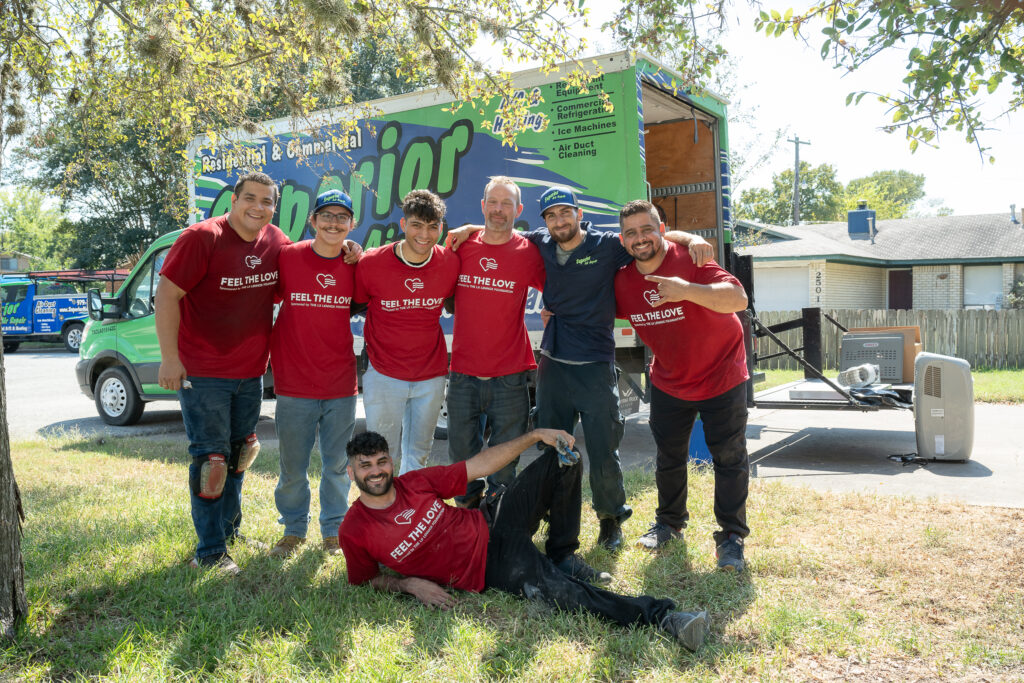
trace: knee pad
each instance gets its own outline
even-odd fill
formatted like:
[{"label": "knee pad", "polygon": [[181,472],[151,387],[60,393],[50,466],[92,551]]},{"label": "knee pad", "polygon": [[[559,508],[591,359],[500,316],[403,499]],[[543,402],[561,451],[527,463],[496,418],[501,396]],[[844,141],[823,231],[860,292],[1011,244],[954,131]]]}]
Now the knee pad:
[{"label": "knee pad", "polygon": [[201,498],[209,500],[215,500],[221,497],[225,484],[227,473],[227,463],[224,455],[213,453],[196,458],[196,467],[194,471],[194,475],[190,477],[190,483],[193,494]]},{"label": "knee pad", "polygon": [[233,443],[231,447],[231,456],[228,465],[228,471],[232,474],[238,474],[246,471],[256,458],[260,450],[260,443],[255,433],[248,436],[243,442]]}]

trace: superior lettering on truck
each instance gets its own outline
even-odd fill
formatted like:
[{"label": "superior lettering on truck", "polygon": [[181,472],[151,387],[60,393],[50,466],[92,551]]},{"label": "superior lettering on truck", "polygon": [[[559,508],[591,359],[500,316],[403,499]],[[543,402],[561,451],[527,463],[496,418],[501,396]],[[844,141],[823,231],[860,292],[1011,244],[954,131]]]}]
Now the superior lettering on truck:
[{"label": "superior lettering on truck", "polygon": [[[503,146],[501,134],[509,124],[501,117],[498,99],[484,106],[485,117],[469,106],[451,112],[452,98],[447,92],[431,90],[380,100],[369,105],[379,113],[350,130],[333,120],[347,120],[352,113],[341,110],[313,115],[325,124],[306,130],[294,130],[292,118],[269,122],[265,137],[248,138],[242,147],[214,148],[202,137],[193,143],[196,172],[192,193],[196,221],[228,212],[232,187],[240,169],[257,165],[281,185],[281,194],[274,221],[293,241],[309,237],[307,220],[316,195],[329,189],[342,189],[353,198],[356,226],[349,237],[370,248],[398,240],[401,198],[410,190],[424,188],[435,192],[447,202],[447,225],[483,222],[479,203],[488,176],[510,175],[522,188],[524,209],[516,228],[527,229],[543,224],[536,209],[541,191],[554,183],[574,188],[586,217],[599,229],[618,230],[617,210],[630,199],[650,197],[666,211],[669,227],[699,231],[705,237],[719,240],[728,220],[725,103],[711,96],[689,97],[681,80],[654,60],[617,53],[596,59],[603,72],[591,81],[586,91],[535,70],[518,75],[514,97],[528,101],[529,111],[515,147]],[[526,308],[531,331],[540,331],[541,296],[533,290]]]},{"label": "superior lettering on truck", "polygon": [[[567,84],[556,74],[532,70],[515,75],[513,97],[527,105],[515,146],[502,145],[502,135],[511,124],[502,117],[499,99],[453,110],[453,96],[442,89],[426,90],[367,103],[360,111],[375,112],[347,127],[354,110],[339,109],[313,113],[299,126],[290,118],[267,122],[257,137],[231,131],[216,138],[234,142],[222,147],[201,136],[190,147],[195,173],[189,180],[194,222],[229,212],[234,183],[240,173],[256,167],[272,176],[282,190],[273,220],[293,241],[309,238],[308,218],[316,196],[329,189],[342,189],[353,198],[355,227],[350,235],[367,249],[395,241],[400,237],[401,200],[411,189],[430,189],[447,202],[446,227],[483,222],[480,199],[489,176],[510,175],[521,187],[524,209],[515,226],[523,230],[542,225],[538,201],[545,188],[555,184],[572,187],[586,216],[598,229],[618,231],[618,208],[632,199],[649,198],[664,210],[668,227],[696,231],[717,245],[722,262],[729,223],[726,104],[713,95],[691,96],[681,78],[649,58],[621,52],[594,58],[595,77],[585,90]],[[150,248],[119,292],[117,303],[97,300],[78,372],[82,392],[95,397],[99,411],[110,423],[127,424],[139,418],[143,401],[175,397],[156,385],[159,352],[153,325],[151,294],[155,291],[161,259],[176,236],[165,235]],[[628,372],[643,371],[644,351],[632,329],[625,322],[616,328],[617,363]],[[542,296],[531,290],[527,304],[527,324],[536,349],[540,342]],[[476,286],[500,288],[504,283],[484,272]],[[352,320],[357,352],[361,349],[362,320]],[[447,312],[441,321],[449,335],[453,321]],[[244,280],[224,284],[235,288],[255,285]]]}]

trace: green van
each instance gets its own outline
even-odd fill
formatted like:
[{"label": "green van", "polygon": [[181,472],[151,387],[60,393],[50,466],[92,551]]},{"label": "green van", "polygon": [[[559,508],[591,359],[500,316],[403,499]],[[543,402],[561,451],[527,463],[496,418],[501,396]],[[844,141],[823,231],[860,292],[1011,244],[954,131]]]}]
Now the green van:
[{"label": "green van", "polygon": [[171,246],[182,231],[178,230],[161,236],[152,244],[113,297],[103,297],[98,290],[90,290],[88,298],[89,320],[85,326],[76,373],[80,387],[84,394],[94,399],[100,417],[108,424],[121,426],[135,424],[141,417],[145,402],[156,400],[177,400],[176,393],[161,389],[157,380],[160,361],[160,351],[154,323],[154,299],[163,262]]}]

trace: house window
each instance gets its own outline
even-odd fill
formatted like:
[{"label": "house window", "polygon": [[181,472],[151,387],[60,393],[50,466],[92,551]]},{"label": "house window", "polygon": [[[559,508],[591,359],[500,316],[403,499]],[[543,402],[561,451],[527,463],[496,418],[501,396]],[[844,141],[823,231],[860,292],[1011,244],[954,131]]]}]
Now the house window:
[{"label": "house window", "polygon": [[963,303],[965,309],[974,309],[997,310],[1001,308],[1003,295],[1002,286],[1002,265],[986,265],[984,266],[964,266],[963,271],[963,280],[964,292]]},{"label": "house window", "polygon": [[2,257],[0,260],[0,270],[5,271],[15,271],[19,270],[18,258],[14,257]]}]

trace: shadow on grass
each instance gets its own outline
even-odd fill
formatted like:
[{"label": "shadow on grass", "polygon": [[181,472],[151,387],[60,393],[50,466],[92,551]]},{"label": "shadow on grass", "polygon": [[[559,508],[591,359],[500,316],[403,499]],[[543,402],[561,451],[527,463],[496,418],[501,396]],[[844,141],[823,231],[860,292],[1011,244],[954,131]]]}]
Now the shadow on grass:
[{"label": "shadow on grass", "polygon": [[[45,532],[37,528],[26,550],[36,614],[15,648],[4,653],[5,665],[45,669],[48,678],[98,677],[114,673],[152,677],[166,676],[247,678],[294,677],[419,678],[438,666],[437,657],[448,657],[440,666],[461,666],[460,658],[469,652],[478,679],[528,678],[542,656],[542,666],[552,666],[550,650],[592,648],[589,658],[564,664],[589,667],[583,677],[602,679],[627,678],[646,667],[665,662],[666,643],[652,628],[621,629],[589,615],[560,613],[492,590],[480,595],[458,593],[459,606],[450,613],[426,609],[409,596],[380,593],[368,587],[348,587],[341,558],[327,559],[310,546],[285,563],[244,549],[236,557],[244,570],[240,577],[190,570],[182,560],[169,559],[168,542],[176,548],[192,541],[186,517],[156,532],[172,537],[161,549],[154,540],[153,519],[136,519],[128,509],[120,519],[47,519]],[[61,452],[101,453],[113,458],[180,464],[188,459],[184,445],[148,443],[143,439],[82,439],[58,446]],[[32,491],[32,507],[45,512],[61,505],[87,510],[91,487],[71,484],[56,490],[37,488]],[[686,582],[668,585],[662,592],[688,608]],[[671,665],[686,668],[690,656],[674,643],[667,644]],[[256,471],[276,475],[276,453],[258,458]],[[615,562],[604,550],[591,549],[587,558],[606,569]],[[382,638],[393,643],[378,656],[373,650]]]},{"label": "shadow on grass", "polygon": [[[76,439],[58,445],[54,448],[59,452],[74,452],[88,454],[104,454],[112,457],[177,465],[189,465],[190,458],[186,442],[156,441],[143,437],[118,437],[104,436],[96,438]],[[260,474],[275,476],[279,474],[279,457],[277,449],[263,447],[248,471]],[[318,449],[314,447],[311,459],[310,472],[318,472],[321,466],[321,461]]]}]

